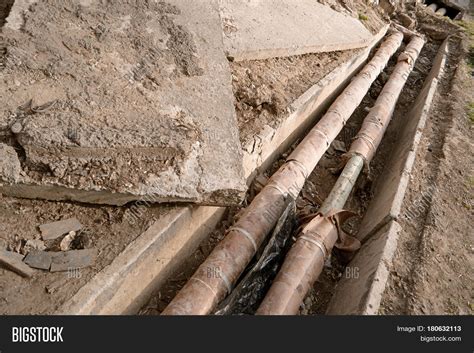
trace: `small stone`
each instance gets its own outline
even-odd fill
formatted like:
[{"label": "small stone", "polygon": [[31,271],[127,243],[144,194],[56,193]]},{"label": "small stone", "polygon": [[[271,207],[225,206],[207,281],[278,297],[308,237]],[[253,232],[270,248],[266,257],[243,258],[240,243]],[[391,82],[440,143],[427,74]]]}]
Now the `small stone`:
[{"label": "small stone", "polygon": [[11,129],[12,133],[17,134],[21,132],[23,128],[22,124],[19,122],[15,122],[11,127]]},{"label": "small stone", "polygon": [[70,249],[72,241],[74,240],[76,236],[76,232],[75,231],[71,231],[63,238],[60,244],[60,247],[61,251],[66,251]]}]

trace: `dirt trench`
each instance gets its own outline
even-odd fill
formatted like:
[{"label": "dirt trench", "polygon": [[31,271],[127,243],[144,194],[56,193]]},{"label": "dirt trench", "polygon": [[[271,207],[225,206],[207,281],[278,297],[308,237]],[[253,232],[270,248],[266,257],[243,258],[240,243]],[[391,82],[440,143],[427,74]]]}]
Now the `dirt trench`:
[{"label": "dirt trench", "polygon": [[[395,65],[398,54],[404,49],[403,45],[392,58],[384,71],[375,82],[355,112],[310,176],[296,202],[299,219],[315,213],[329,194],[337,179],[340,169],[343,155],[360,128],[365,117],[377,98]],[[345,230],[351,234],[356,234],[361,220],[373,196],[374,185],[382,171],[397,137],[398,126],[417,96],[431,68],[432,61],[441,43],[440,41],[430,41],[425,46],[420,55],[397,104],[393,119],[388,128],[382,143],[367,173],[360,177],[345,207],[359,215],[345,225]],[[239,216],[237,208],[229,211],[228,215],[211,236],[210,241],[205,241],[190,260],[181,269],[176,277],[171,278],[168,282],[150,301],[141,311],[142,314],[159,314],[178,292],[223,236],[226,229],[232,225]],[[300,314],[305,315],[324,314],[330,299],[339,280],[344,274],[346,264],[336,253],[327,263],[323,272],[300,308]],[[264,180],[279,168],[291,151],[290,149],[263,175],[256,180]],[[252,185],[247,200],[247,204],[252,199],[258,186]],[[270,76],[272,72],[265,71],[262,76]],[[253,67],[262,66],[254,62]],[[256,114],[252,111],[247,116]],[[268,64],[267,69],[272,68]]]}]

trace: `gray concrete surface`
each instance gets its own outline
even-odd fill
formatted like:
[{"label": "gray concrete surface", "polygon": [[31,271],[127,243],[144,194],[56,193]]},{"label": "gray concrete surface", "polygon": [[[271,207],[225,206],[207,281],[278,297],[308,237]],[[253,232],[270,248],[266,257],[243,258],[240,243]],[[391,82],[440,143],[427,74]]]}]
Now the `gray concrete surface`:
[{"label": "gray concrete surface", "polygon": [[371,34],[362,24],[359,20],[336,11],[313,0],[220,0],[221,17],[224,34],[224,44],[228,56],[238,60],[262,59],[276,57],[359,48],[367,46],[372,38]]},{"label": "gray concrete surface", "polygon": [[[189,201],[206,204],[230,205],[241,202],[246,188],[243,175],[242,156],[235,113],[230,71],[223,49],[221,22],[216,1],[169,0],[165,2],[150,2],[140,8],[130,7],[127,2],[105,4],[96,0],[69,3],[70,11],[64,11],[62,5],[50,0],[43,0],[33,3],[34,15],[25,10],[32,1],[20,1],[13,10],[4,34],[9,42],[7,65],[1,80],[0,128],[3,136],[10,130],[13,138],[24,151],[25,159],[21,173],[6,173],[0,191],[6,195],[57,200],[66,199],[78,201],[120,205],[133,200],[145,199],[150,202]],[[10,166],[19,164],[9,159]],[[106,20],[100,15],[107,12]]]}]

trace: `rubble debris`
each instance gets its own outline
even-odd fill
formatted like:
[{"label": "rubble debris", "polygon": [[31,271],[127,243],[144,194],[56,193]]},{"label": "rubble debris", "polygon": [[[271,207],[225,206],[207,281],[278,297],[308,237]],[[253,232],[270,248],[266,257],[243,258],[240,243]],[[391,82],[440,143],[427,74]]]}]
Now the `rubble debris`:
[{"label": "rubble debris", "polygon": [[50,271],[52,272],[67,271],[71,269],[78,269],[87,267],[93,264],[96,258],[97,254],[97,249],[83,249],[81,250],[74,250],[56,253],[52,259]]},{"label": "rubble debris", "polygon": [[63,220],[46,224],[40,225],[39,227],[42,234],[43,240],[52,240],[57,238],[72,231],[76,232],[80,230],[82,227],[81,223],[75,218],[71,218],[69,219]]},{"label": "rubble debris", "polygon": [[335,140],[331,145],[335,151],[342,152],[344,153],[348,151],[347,150],[344,142],[339,140]]},{"label": "rubble debris", "polygon": [[41,239],[30,239],[28,240],[27,240],[25,245],[24,248],[24,252],[27,253],[31,252],[33,250],[45,250],[46,248],[45,244],[44,243]]},{"label": "rubble debris", "polygon": [[28,266],[22,261],[24,256],[20,254],[13,252],[4,250],[0,250],[0,263],[14,272],[24,277],[31,277],[35,271]]},{"label": "rubble debris", "polygon": [[90,266],[95,260],[97,256],[97,249],[83,249],[81,250],[74,250],[57,252],[39,251],[31,251],[23,261],[31,267],[46,270],[53,272],[67,271],[71,269],[78,269]]}]

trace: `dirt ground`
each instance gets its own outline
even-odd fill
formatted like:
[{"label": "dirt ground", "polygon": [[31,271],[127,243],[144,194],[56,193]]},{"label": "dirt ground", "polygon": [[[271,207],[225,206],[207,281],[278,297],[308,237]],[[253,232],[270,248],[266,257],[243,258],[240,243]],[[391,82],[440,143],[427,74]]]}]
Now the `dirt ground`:
[{"label": "dirt ground", "polygon": [[266,60],[259,60],[236,62],[231,63],[234,93],[236,100],[236,108],[241,141],[243,146],[262,130],[264,124],[276,128],[279,122],[287,116],[289,105],[293,102],[307,90],[339,65],[357,54],[361,50],[349,50],[336,52],[311,54],[281,58],[274,58]]},{"label": "dirt ground", "polygon": [[[9,198],[0,195],[0,248],[19,252],[24,254],[29,250],[24,244],[29,240],[40,239],[39,225],[67,218],[76,217],[84,227],[77,236],[82,238],[78,248],[93,248],[98,250],[98,256],[92,267],[81,269],[78,273],[60,272],[52,273],[45,271],[37,270],[31,279],[24,278],[0,266],[0,314],[51,314],[99,271],[109,264],[132,241],[149,227],[167,209],[163,206],[143,209],[140,217],[130,217],[131,210],[126,207],[91,206],[65,202],[50,202]],[[54,251],[54,244],[50,244]]]}]

